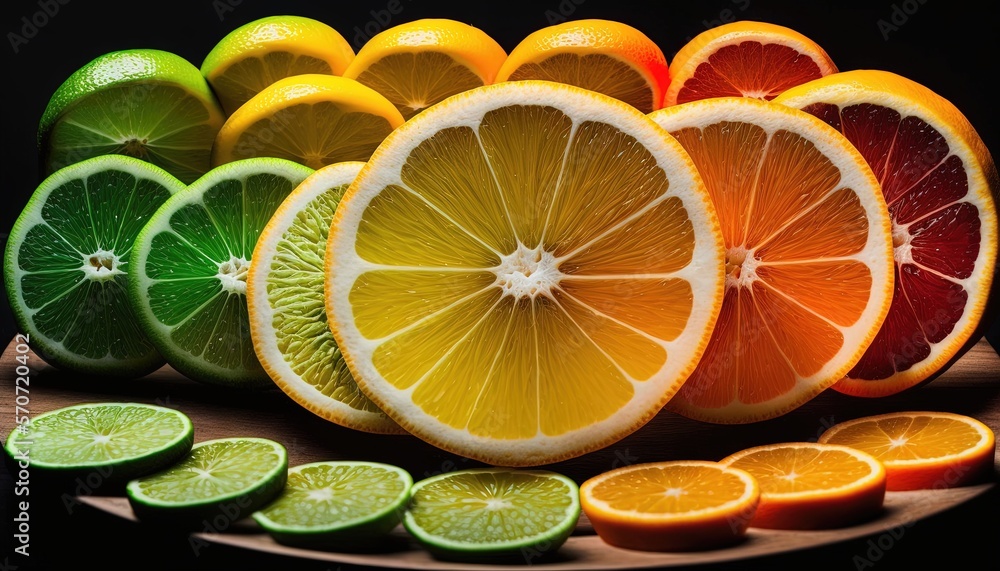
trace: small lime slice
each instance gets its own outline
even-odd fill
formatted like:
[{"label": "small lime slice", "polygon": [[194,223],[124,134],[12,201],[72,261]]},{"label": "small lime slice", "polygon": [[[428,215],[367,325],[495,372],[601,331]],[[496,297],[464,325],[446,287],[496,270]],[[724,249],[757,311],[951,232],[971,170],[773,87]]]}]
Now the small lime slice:
[{"label": "small lime slice", "polygon": [[326,245],[333,216],[342,195],[365,163],[345,162],[327,166],[310,175],[282,204],[262,233],[253,254],[253,262],[247,277],[247,298],[253,346],[262,365],[274,382],[296,402],[319,416],[343,426],[375,433],[403,433],[402,429],[361,392],[345,362],[327,322],[324,293]]},{"label": "small lime slice", "polygon": [[289,470],[286,487],[279,498],[262,510],[253,514],[254,519],[279,543],[307,547],[344,547],[372,540],[390,531],[400,523],[413,481],[411,476],[404,470],[395,466],[368,462],[339,461],[313,463],[295,467]]},{"label": "small lime slice", "polygon": [[136,377],[150,372],[163,365],[163,359],[138,325],[127,294],[129,266],[135,237],[160,206],[185,185],[162,169],[129,156],[113,155],[93,158],[56,172],[41,183],[16,221],[7,242],[4,261],[4,279],[8,298],[20,330],[29,336],[31,345],[49,364],[69,370],[105,376]]},{"label": "small lime slice", "polygon": [[284,199],[313,170],[283,159],[264,158],[239,161],[216,168],[165,203],[153,216],[136,238],[132,264],[129,270],[131,300],[143,329],[171,366],[194,380],[236,387],[253,388],[272,386],[269,378],[257,359],[252,343],[246,301],[246,277],[255,245],[261,232]]},{"label": "small lime slice", "polygon": [[163,168],[185,183],[190,183],[210,169],[210,154],[214,139],[224,121],[222,110],[208,84],[194,65],[173,53],[150,49],[135,49],[108,53],[93,60],[72,74],[53,94],[40,121],[38,137],[45,171],[49,173],[93,156],[112,154],[121,154],[143,159]]},{"label": "small lime slice", "polygon": [[[135,514],[143,521],[165,522],[181,525],[198,525],[206,522],[222,530],[233,522],[248,516],[276,498],[285,485],[288,465],[286,449],[280,444],[267,439],[238,437],[213,440],[196,444],[184,459],[164,471],[129,482],[126,489],[129,501]],[[224,518],[226,526],[215,522],[219,518]]]},{"label": "small lime slice", "polygon": [[37,415],[22,429],[16,429],[6,438],[5,451],[15,461],[26,458],[32,470],[63,476],[68,480],[75,476],[98,470],[103,483],[124,481],[159,470],[175,462],[190,451],[193,441],[193,426],[188,417],[177,410],[139,403],[93,403],[66,407]]},{"label": "small lime slice", "polygon": [[558,549],[572,533],[580,513],[579,488],[572,480],[553,472],[489,468],[454,472],[432,477],[415,483],[411,492],[411,503],[403,522],[407,530],[431,552],[441,558],[465,560],[525,558],[525,562]]}]

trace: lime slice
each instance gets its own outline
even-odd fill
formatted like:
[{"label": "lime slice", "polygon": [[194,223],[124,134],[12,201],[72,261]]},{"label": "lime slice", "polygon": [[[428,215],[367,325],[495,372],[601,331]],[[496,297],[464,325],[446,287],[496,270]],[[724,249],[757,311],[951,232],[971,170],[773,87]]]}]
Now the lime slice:
[{"label": "lime slice", "polygon": [[327,323],[324,294],[326,243],[334,213],[342,195],[364,164],[360,162],[344,162],[322,168],[305,180],[282,204],[262,233],[253,254],[253,262],[247,277],[247,297],[253,346],[263,367],[278,386],[303,407],[328,420],[344,426],[375,433],[403,433],[402,429],[361,392],[341,354]]},{"label": "lime slice", "polygon": [[305,547],[324,547],[356,545],[377,538],[399,525],[413,481],[410,475],[404,470],[395,466],[368,462],[339,461],[306,464],[289,469],[287,485],[279,498],[264,509],[253,514],[254,519],[279,543]]},{"label": "lime slice", "polygon": [[48,173],[93,156],[109,154],[122,154],[144,159],[165,169],[185,183],[190,183],[209,169],[211,149],[216,135],[225,120],[222,111],[208,84],[195,66],[175,54],[153,49],[135,49],[109,53],[96,58],[75,72],[59,87],[50,100],[40,121],[38,139],[43,158],[43,168]]},{"label": "lime slice", "polygon": [[553,552],[561,546],[573,531],[580,513],[578,485],[564,476],[550,472],[492,468],[452,472],[429,478],[414,484],[411,493],[411,504],[402,521],[407,530],[430,551],[441,558],[465,560],[526,557],[528,562],[536,556]]},{"label": "lime slice", "polygon": [[31,469],[62,477],[68,481],[81,474],[99,470],[104,485],[113,482],[123,483],[130,479],[157,471],[175,462],[190,451],[193,441],[193,425],[186,415],[174,409],[138,403],[93,403],[66,407],[37,415],[21,430],[12,431],[5,444],[7,454],[16,460],[27,457]]},{"label": "lime slice", "polygon": [[29,336],[32,347],[52,365],[79,372],[124,377],[140,376],[162,366],[163,360],[137,323],[127,295],[127,271],[135,238],[159,206],[185,186],[164,170],[137,159],[117,155],[93,158],[56,172],[41,183],[16,221],[7,242],[4,263],[5,287],[19,329]]},{"label": "lime slice", "polygon": [[[213,440],[196,444],[184,459],[167,469],[152,475],[129,481],[126,490],[128,498],[134,512],[141,520],[173,523],[178,525],[199,524],[206,521],[215,524],[214,520],[222,516],[230,523],[248,516],[277,497],[285,485],[288,467],[286,450],[281,444],[267,439],[238,437]],[[215,525],[223,529],[229,526]]]},{"label": "lime slice", "polygon": [[271,381],[256,357],[251,340],[246,301],[246,277],[252,253],[261,232],[281,203],[313,170],[283,159],[263,158],[233,162],[213,170],[165,203],[153,216],[136,238],[133,263],[129,269],[131,299],[143,328],[170,365],[192,379],[209,383],[250,388],[270,386]]}]

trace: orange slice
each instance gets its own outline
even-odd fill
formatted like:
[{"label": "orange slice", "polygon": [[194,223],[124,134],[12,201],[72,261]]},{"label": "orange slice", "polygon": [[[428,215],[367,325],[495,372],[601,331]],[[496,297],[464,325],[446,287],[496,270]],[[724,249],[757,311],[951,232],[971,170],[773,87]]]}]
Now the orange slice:
[{"label": "orange slice", "polygon": [[795,408],[838,381],[857,362],[877,332],[888,309],[892,290],[892,249],[889,217],[876,180],[861,156],[842,135],[813,116],[776,104],[748,98],[718,98],[672,107],[653,113],[650,117],[677,137],[699,168],[718,211],[726,244],[726,291],[721,314],[707,350],[693,375],[668,406],[690,418],[722,423],[750,422],[775,417]]},{"label": "orange slice", "polygon": [[640,31],[630,26],[614,21],[591,19],[566,22],[541,29],[531,34],[518,44],[505,61],[497,76],[497,81],[544,80],[566,83],[605,94],[630,104],[646,114],[660,108],[669,79],[666,59],[659,47]]},{"label": "orange slice", "polygon": [[892,220],[896,282],[891,309],[878,335],[859,363],[834,388],[849,395],[874,397],[890,395],[931,380],[977,342],[992,321],[987,305],[991,290],[998,294],[997,265],[998,223],[997,204],[1000,182],[994,161],[975,129],[954,105],[927,88],[890,72],[863,70],[836,74],[793,89],[775,101],[810,112],[837,128],[860,150],[879,180]]},{"label": "orange slice", "polygon": [[812,443],[784,443],[755,447],[738,452],[722,460],[721,464],[746,471],[756,479],[761,489],[760,504],[749,526],[754,527],[780,529],[821,529],[847,526],[872,518],[881,512],[886,489],[886,470],[880,462],[869,454],[846,446]]},{"label": "orange slice", "polygon": [[749,473],[713,462],[691,461],[674,461],[635,465],[610,471],[587,480],[580,488],[581,506],[597,533],[605,542],[618,547],[649,551],[680,551],[718,548],[736,543],[743,538],[760,500],[760,489],[755,479]]},{"label": "orange slice", "polygon": [[404,118],[408,119],[427,107],[457,93],[492,83],[507,54],[499,44],[483,31],[469,25],[449,19],[421,19],[389,28],[367,41],[344,73],[344,77],[354,79],[382,94],[395,105]]},{"label": "orange slice", "polygon": [[887,490],[936,489],[959,486],[979,481],[993,468],[995,449],[995,438],[991,429],[980,421],[963,415],[940,412],[900,412],[860,418],[835,425],[821,435],[819,442],[849,446],[871,454],[884,464],[887,474]]},{"label": "orange slice", "polygon": [[740,96],[770,100],[791,87],[837,72],[837,68],[823,49],[809,38],[789,28],[763,22],[741,21],[721,25],[703,32],[686,44],[675,56],[670,65],[670,83],[665,96],[664,107],[712,97]]},{"label": "orange slice", "polygon": [[525,81],[496,84],[459,94],[413,117],[385,140],[349,188],[336,211],[327,252],[326,306],[335,337],[359,386],[388,415],[410,432],[451,452],[499,465],[537,465],[576,456],[616,441],[646,423],[680,387],[704,350],[723,295],[722,239],[710,199],[691,161],[677,142],[635,108],[600,94],[553,82]]}]

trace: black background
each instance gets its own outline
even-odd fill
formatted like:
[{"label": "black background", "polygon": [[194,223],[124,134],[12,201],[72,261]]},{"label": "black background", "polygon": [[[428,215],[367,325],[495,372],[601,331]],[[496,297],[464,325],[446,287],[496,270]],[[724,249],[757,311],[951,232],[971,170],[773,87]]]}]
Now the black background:
[{"label": "black background", "polygon": [[[132,48],[155,48],[175,52],[199,67],[206,54],[224,35],[240,25],[268,15],[293,14],[316,18],[336,28],[357,50],[368,35],[392,25],[427,17],[457,19],[485,30],[508,52],[530,32],[564,19],[603,18],[621,21],[640,29],[660,46],[669,60],[687,40],[708,28],[733,19],[761,20],[792,27],[823,46],[841,70],[875,68],[895,72],[922,83],[953,102],[969,118],[995,156],[1000,156],[996,78],[1000,68],[1000,6],[996,3],[962,2],[951,0],[879,0],[861,3],[729,0],[641,2],[622,0],[542,0],[537,2],[484,0],[450,3],[425,0],[360,0],[351,2],[222,0],[151,2],[116,0],[3,0],[0,27],[4,70],[0,166],[0,242],[5,242],[11,226],[38,183],[36,128],[49,97],[73,71],[104,52]],[[284,568],[287,561],[245,555],[214,546],[211,555],[192,562],[173,552],[164,540],[141,535],[119,522],[95,514],[52,521],[45,543],[40,536],[33,552],[53,564],[61,555],[79,557],[75,563],[107,563],[109,568],[128,568],[128,560],[144,568]],[[873,564],[876,569],[908,568],[935,560],[952,566],[980,568],[975,559],[997,568],[996,542],[1000,537],[1000,501],[994,493],[980,502],[907,529],[905,537]],[[860,541],[785,558],[751,563],[752,567],[808,566],[812,568],[856,569],[855,554],[864,557],[869,544]],[[16,331],[5,299],[0,305],[0,346]],[[9,563],[28,569],[26,560],[4,561],[10,536],[4,532],[0,539],[0,571]],[[1000,347],[1000,324],[996,322],[989,337]],[[0,472],[0,486],[10,486],[9,476]],[[191,553],[186,545],[179,545],[177,553]],[[969,525],[972,518],[983,520],[984,525]],[[334,566],[309,566],[323,570]]]}]

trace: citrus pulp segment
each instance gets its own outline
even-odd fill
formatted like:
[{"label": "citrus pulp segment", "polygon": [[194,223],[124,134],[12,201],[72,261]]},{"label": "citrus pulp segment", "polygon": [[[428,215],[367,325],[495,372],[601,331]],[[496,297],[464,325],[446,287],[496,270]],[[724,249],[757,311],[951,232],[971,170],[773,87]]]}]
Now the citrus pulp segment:
[{"label": "citrus pulp segment", "polygon": [[257,94],[230,116],[219,132],[213,150],[213,164],[218,165],[253,157],[275,157],[294,161],[315,169],[334,163],[348,161],[366,161],[375,149],[392,130],[403,122],[403,118],[389,101],[371,89],[350,79],[330,75],[308,74],[290,77],[277,81]]},{"label": "citrus pulp segment", "polygon": [[619,439],[648,421],[680,387],[703,351],[718,311],[722,289],[722,241],[713,207],[689,158],[672,138],[629,105],[599,94],[552,82],[527,81],[496,84],[460,94],[422,112],[392,134],[363,169],[337,208],[327,254],[326,306],[337,342],[362,390],[405,429],[444,449],[499,465],[536,465],[582,454]]},{"label": "citrus pulp segment", "polygon": [[129,503],[139,520],[166,522],[181,525],[200,525],[222,514],[231,522],[250,515],[275,499],[285,486],[288,466],[287,452],[281,444],[267,439],[241,437],[217,439],[198,443],[191,448],[190,453],[179,462],[162,471],[130,481],[126,488]]},{"label": "citrus pulp segment", "polygon": [[784,443],[750,448],[733,454],[720,461],[725,465],[746,471],[757,480],[761,492],[759,505],[750,523],[751,527],[782,529],[824,529],[852,525],[876,516],[882,509],[886,488],[886,471],[882,464],[869,454],[849,447],[831,444],[807,443]]},{"label": "citrus pulp segment", "polygon": [[17,459],[22,450],[30,460],[30,467],[41,472],[76,475],[100,468],[104,481],[123,482],[135,477],[154,472],[171,464],[187,454],[193,443],[193,425],[186,415],[173,409],[137,403],[89,403],[67,407],[39,414],[32,418],[26,432],[12,431],[6,442],[5,448],[10,457]]},{"label": "citrus pulp segment", "polygon": [[922,85],[886,71],[860,70],[835,74],[791,90],[775,101],[810,112],[840,130],[861,152],[879,180],[892,219],[895,283],[892,306],[881,330],[860,362],[833,388],[850,395],[872,397],[890,395],[929,380],[964,353],[983,333],[980,326],[989,324],[987,304],[992,291],[997,291],[998,197],[1000,182],[992,156],[971,124],[951,103]]},{"label": "citrus pulp segment", "polygon": [[145,225],[136,240],[133,261],[129,269],[129,295],[142,327],[169,364],[183,374],[198,381],[246,388],[268,386],[270,380],[258,361],[252,344],[246,301],[246,277],[258,236],[283,201],[313,170],[282,159],[267,158],[238,161],[214,169],[164,204]]},{"label": "citrus pulp segment", "polygon": [[950,413],[920,411],[891,413],[860,418],[836,424],[821,435],[819,442],[848,446],[869,453],[884,464],[887,474],[887,490],[937,489],[958,486],[976,482],[992,471],[995,451],[995,437],[991,429],[980,421],[967,416]]},{"label": "citrus pulp segment", "polygon": [[308,547],[354,546],[379,537],[390,531],[400,523],[410,497],[412,478],[406,471],[395,466],[377,463],[353,461],[319,462],[289,468],[286,486],[278,499],[252,515],[255,521],[280,543]]},{"label": "citrus pulp segment", "polygon": [[483,31],[467,24],[447,19],[420,19],[392,27],[372,37],[359,51],[356,58],[344,73],[344,77],[354,79],[380,93],[393,103],[404,118],[408,119],[425,108],[457,93],[492,83],[507,54],[502,47]]},{"label": "citrus pulp segment", "polygon": [[569,478],[552,472],[487,468],[446,473],[417,482],[412,486],[410,505],[404,516],[403,525],[422,545],[439,557],[458,560],[496,559],[528,553],[549,554],[557,550],[572,533],[580,514],[579,489]]},{"label": "citrus pulp segment", "polygon": [[234,113],[240,106],[269,85],[286,77],[305,74],[322,74],[341,75],[355,56],[351,46],[336,30],[318,20],[297,16],[281,15],[262,18],[236,28],[216,44],[203,61],[200,71],[211,85],[227,115]]},{"label": "citrus pulp segment", "polygon": [[10,305],[19,328],[48,363],[63,369],[101,375],[136,377],[151,372],[163,364],[163,359],[138,325],[127,295],[128,269],[132,260],[134,242],[144,223],[150,219],[158,207],[185,186],[164,170],[140,160],[120,155],[92,158],[65,168],[43,180],[15,222],[7,241],[4,260],[4,280]]},{"label": "citrus pulp segment", "polygon": [[564,83],[599,92],[628,103],[645,114],[660,108],[669,79],[666,59],[658,46],[639,30],[619,22],[595,19],[587,19],[561,23],[533,32],[518,44],[504,62],[497,75],[497,81],[546,80]]},{"label": "citrus pulp segment", "polygon": [[609,471],[587,480],[580,488],[582,508],[598,534],[605,542],[618,547],[648,551],[675,551],[719,548],[738,542],[744,535],[756,511],[761,492],[756,481],[749,473],[713,462],[693,461],[672,461],[629,466]]},{"label": "citrus pulp segment", "polygon": [[185,183],[190,183],[209,169],[212,144],[224,121],[223,113],[209,86],[196,67],[177,55],[160,50],[137,49],[113,52],[96,58],[72,74],[53,94],[40,121],[38,139],[45,173],[49,174],[61,168],[94,156],[109,154],[121,154],[140,158],[161,167]]},{"label": "citrus pulp segment", "polygon": [[727,249],[725,293],[722,310],[706,352],[692,375],[669,405],[674,411],[699,420],[722,423],[750,422],[775,417],[796,408],[842,378],[858,361],[880,327],[892,298],[892,247],[889,217],[876,180],[861,156],[843,136],[813,116],[773,103],[747,98],[716,98],[663,109],[650,116],[678,139],[698,166],[718,212]]},{"label": "citrus pulp segment", "polygon": [[837,72],[837,68],[825,51],[811,39],[789,28],[764,22],[740,21],[725,24],[706,30],[687,43],[675,56],[670,64],[670,83],[665,95],[664,107],[712,97],[748,97],[770,100],[791,87]]},{"label": "citrus pulp segment", "polygon": [[247,300],[251,338],[257,357],[272,380],[296,402],[321,417],[344,426],[376,433],[401,433],[402,429],[361,392],[348,369],[328,325],[324,302],[324,263],[328,235],[335,210],[344,192],[363,166],[361,162],[345,162],[324,167],[307,178],[289,195],[273,215],[257,241],[247,278]]}]

